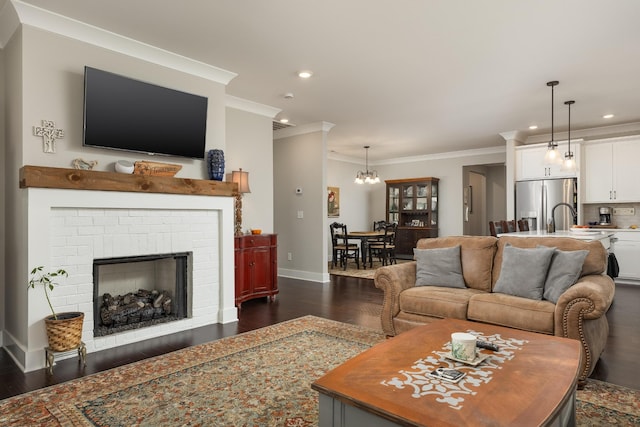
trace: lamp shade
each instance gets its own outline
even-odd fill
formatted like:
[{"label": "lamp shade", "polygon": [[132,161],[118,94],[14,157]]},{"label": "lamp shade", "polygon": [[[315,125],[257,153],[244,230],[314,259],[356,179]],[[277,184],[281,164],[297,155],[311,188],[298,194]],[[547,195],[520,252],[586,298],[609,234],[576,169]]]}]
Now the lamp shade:
[{"label": "lamp shade", "polygon": [[250,193],[248,172],[243,171],[241,167],[239,171],[232,171],[231,181],[238,184],[238,193]]}]

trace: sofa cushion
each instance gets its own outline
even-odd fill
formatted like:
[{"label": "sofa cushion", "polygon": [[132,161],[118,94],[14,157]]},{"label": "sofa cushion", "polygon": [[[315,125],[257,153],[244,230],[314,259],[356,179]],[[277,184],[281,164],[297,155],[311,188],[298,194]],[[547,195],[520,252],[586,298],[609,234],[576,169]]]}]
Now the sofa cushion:
[{"label": "sofa cushion", "polygon": [[508,245],[504,248],[503,255],[503,260],[499,277],[494,287],[494,292],[496,292],[537,300],[542,300],[544,286],[551,259],[555,251],[554,248],[543,247],[523,249]]},{"label": "sofa cushion", "polygon": [[483,292],[478,290],[468,289],[455,289],[446,287],[428,286],[414,287],[405,290],[400,293],[399,300],[400,310],[403,312],[420,315],[441,318],[448,318],[467,319],[468,301],[472,296]]},{"label": "sofa cushion", "polygon": [[458,288],[466,288],[462,274],[460,258],[460,245],[449,248],[425,249],[414,249],[414,257],[417,263],[416,272],[416,286],[438,286]]},{"label": "sofa cushion", "polygon": [[[493,268],[493,282],[494,286],[499,276],[503,257],[503,251],[506,244],[521,248],[534,248],[538,245],[543,245],[549,247],[555,247],[560,250],[566,251],[585,250],[589,251],[583,265],[580,277],[593,274],[602,274],[606,272],[607,264],[607,252],[600,241],[591,241],[589,242],[568,237],[545,237],[527,238],[504,235],[498,239],[497,246]],[[463,256],[463,272],[465,267]],[[468,286],[470,285],[465,276]]]},{"label": "sofa cushion", "polygon": [[578,280],[581,271],[588,252],[587,250],[569,251],[563,251],[556,249],[553,255],[544,286],[543,299],[556,303],[561,295]]},{"label": "sofa cushion", "polygon": [[468,310],[468,319],[481,322],[552,335],[554,334],[554,318],[555,304],[549,301],[535,300],[497,293],[484,293],[474,295],[470,298]]},{"label": "sofa cushion", "polygon": [[496,252],[498,239],[491,236],[446,236],[448,237],[429,238],[425,238],[418,240],[416,248],[421,249],[428,249],[450,247],[460,245],[460,255],[463,277],[467,287],[484,291],[490,292],[492,285],[492,269],[494,256]]}]

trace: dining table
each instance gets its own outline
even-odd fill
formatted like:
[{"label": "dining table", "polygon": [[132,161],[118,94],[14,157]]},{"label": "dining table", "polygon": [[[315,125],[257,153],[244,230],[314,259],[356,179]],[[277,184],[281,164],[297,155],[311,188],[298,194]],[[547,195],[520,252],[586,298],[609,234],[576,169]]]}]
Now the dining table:
[{"label": "dining table", "polygon": [[380,238],[385,236],[385,230],[379,231],[347,231],[347,239],[360,239],[360,246],[363,269],[366,269],[366,265],[367,257],[368,252],[369,240],[373,238]]}]

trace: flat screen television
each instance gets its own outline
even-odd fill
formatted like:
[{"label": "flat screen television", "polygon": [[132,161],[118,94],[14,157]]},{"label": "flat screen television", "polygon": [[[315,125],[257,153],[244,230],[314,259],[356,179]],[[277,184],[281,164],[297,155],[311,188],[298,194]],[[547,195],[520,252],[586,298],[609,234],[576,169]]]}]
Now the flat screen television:
[{"label": "flat screen television", "polygon": [[84,82],[84,112],[83,145],[87,146],[145,153],[203,159],[205,154],[205,145],[208,98],[147,83],[90,67],[85,67]]}]

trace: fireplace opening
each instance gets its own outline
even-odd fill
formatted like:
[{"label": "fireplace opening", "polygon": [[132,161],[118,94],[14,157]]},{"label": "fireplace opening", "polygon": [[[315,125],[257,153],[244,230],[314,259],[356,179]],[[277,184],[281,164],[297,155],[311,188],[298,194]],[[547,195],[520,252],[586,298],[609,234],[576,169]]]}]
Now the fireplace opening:
[{"label": "fireplace opening", "polygon": [[192,255],[191,251],[181,253],[160,254],[100,259],[93,259],[94,294],[94,336],[98,337],[182,319],[187,317],[187,300],[189,276],[188,268]]}]

